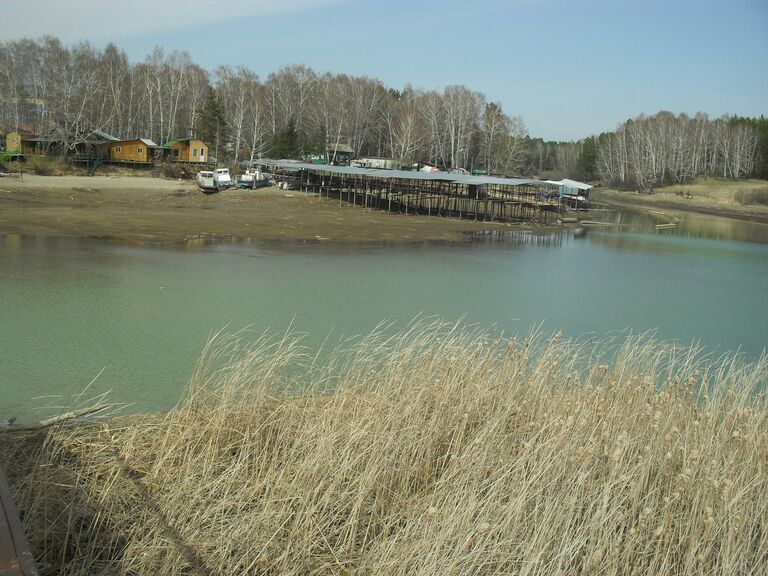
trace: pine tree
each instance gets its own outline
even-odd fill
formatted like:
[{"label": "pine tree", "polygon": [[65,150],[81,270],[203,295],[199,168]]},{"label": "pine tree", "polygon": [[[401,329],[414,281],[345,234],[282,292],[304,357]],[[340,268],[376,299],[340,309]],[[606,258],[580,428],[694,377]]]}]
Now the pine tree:
[{"label": "pine tree", "polygon": [[272,142],[272,155],[276,158],[296,158],[301,152],[298,135],[295,124],[292,118],[283,129],[275,133]]},{"label": "pine tree", "polygon": [[197,124],[199,135],[209,146],[209,149],[212,150],[217,161],[220,159],[220,154],[224,155],[228,131],[224,116],[223,106],[219,99],[215,89],[209,88],[204,105],[197,111]]}]

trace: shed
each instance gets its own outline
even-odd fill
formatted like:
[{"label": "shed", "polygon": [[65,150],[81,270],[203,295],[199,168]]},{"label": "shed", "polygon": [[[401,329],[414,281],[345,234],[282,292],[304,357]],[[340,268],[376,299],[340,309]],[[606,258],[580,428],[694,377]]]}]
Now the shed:
[{"label": "shed", "polygon": [[155,154],[160,148],[156,143],[149,139],[139,138],[124,140],[110,143],[109,157],[111,161],[118,162],[152,162]]},{"label": "shed", "polygon": [[558,181],[547,180],[546,182],[557,186],[560,197],[569,196],[578,196],[589,197],[589,190],[594,186],[569,179],[563,179]]},{"label": "shed", "polygon": [[338,144],[329,144],[327,147],[328,164],[333,165],[349,165],[351,159],[354,154],[354,151],[348,143],[340,143]]},{"label": "shed", "polygon": [[20,128],[6,133],[5,146],[5,156],[11,156],[42,154],[42,145],[45,141],[37,135],[25,129]]},{"label": "shed", "polygon": [[97,129],[93,131],[74,145],[74,156],[75,160],[91,160],[95,158],[101,159],[105,159],[109,158],[110,145],[120,140],[116,137]]},{"label": "shed", "polygon": [[209,149],[208,145],[198,138],[187,138],[183,139],[178,139],[169,141],[162,146],[171,161],[176,162],[181,162],[204,163],[209,161]]},{"label": "shed", "polygon": [[581,207],[588,207],[590,203],[589,196],[589,190],[594,187],[592,185],[568,179],[563,179],[558,181],[547,180],[546,182],[557,186],[558,196],[563,203],[574,208]]}]

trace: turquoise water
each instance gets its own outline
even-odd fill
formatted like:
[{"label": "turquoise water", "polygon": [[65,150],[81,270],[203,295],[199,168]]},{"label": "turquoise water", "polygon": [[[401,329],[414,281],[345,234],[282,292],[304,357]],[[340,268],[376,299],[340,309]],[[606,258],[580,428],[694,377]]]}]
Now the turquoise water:
[{"label": "turquoise water", "polygon": [[568,232],[542,237],[526,234],[485,238],[459,245],[305,244],[275,245],[240,242],[209,245],[196,250],[133,247],[99,240],[0,236],[0,418],[52,413],[99,375],[88,394],[111,390],[111,400],[132,403],[132,410],[164,409],[176,403],[210,332],[251,328],[245,339],[267,330],[281,332],[290,327],[308,334],[305,344],[316,348],[330,334],[330,341],[368,332],[386,318],[401,327],[420,314],[524,333],[541,322],[545,331],[561,330],[570,337],[591,334],[599,337],[613,331],[657,331],[658,337],[686,344],[698,342],[712,351],[740,350],[755,359],[768,343],[768,244],[666,234],[589,230],[584,236]]}]

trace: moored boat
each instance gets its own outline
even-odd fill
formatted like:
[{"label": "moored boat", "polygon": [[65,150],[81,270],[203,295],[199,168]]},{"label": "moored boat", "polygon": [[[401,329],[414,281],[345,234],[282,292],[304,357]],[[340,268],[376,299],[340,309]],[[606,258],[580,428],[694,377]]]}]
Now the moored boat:
[{"label": "moored boat", "polygon": [[238,186],[242,188],[257,188],[269,186],[270,182],[262,172],[260,168],[247,168],[243,174],[238,178]]}]

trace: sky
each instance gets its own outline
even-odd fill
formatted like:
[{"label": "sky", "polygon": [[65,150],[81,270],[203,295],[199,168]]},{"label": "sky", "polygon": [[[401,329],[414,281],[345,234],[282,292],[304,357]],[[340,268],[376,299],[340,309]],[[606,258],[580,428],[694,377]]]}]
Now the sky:
[{"label": "sky", "polygon": [[129,3],[103,0],[0,0],[0,41],[54,35],[67,45],[84,40],[101,49],[111,42],[125,51],[132,62],[142,62],[155,47],[189,52],[193,61],[211,71],[219,65],[246,66],[263,78],[289,64],[303,64],[319,71],[372,77],[392,88],[440,89],[459,83],[484,94],[488,102],[498,102],[509,116],[521,116],[531,136],[552,140],[576,140],[614,128],[629,118],[665,110],[674,113],[753,116],[768,115],[768,0],[227,0],[133,0]]}]

